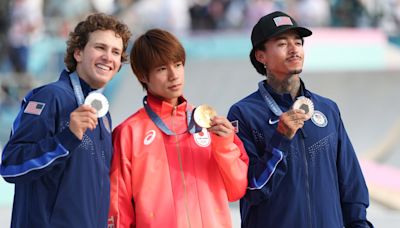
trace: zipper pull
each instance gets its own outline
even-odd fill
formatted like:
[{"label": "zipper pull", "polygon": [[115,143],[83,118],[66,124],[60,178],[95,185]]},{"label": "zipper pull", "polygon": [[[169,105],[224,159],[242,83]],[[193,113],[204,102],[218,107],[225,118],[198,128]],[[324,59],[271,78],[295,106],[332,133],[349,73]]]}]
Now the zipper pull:
[{"label": "zipper pull", "polygon": [[176,116],[177,108],[177,106],[174,106],[172,112],[172,116]]}]

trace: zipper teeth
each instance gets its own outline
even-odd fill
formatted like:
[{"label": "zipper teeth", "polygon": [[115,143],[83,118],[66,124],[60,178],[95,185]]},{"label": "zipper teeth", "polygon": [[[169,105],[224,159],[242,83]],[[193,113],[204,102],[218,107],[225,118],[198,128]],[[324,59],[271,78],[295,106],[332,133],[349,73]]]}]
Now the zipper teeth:
[{"label": "zipper teeth", "polygon": [[313,225],[311,217],[311,207],[310,190],[309,179],[308,164],[306,156],[307,156],[306,153],[304,142],[304,139],[301,139],[303,147],[304,155],[305,170],[306,178],[306,192],[308,211],[308,216],[311,228]]},{"label": "zipper teeth", "polygon": [[[182,160],[180,147],[179,140],[178,136],[175,131],[173,131],[176,141],[176,146],[178,157],[179,164],[181,176],[183,184],[184,190],[184,202],[186,213],[186,217],[188,225],[189,228],[191,228],[190,218],[189,214],[188,201],[187,187],[186,184],[185,177],[183,169],[183,165]],[[175,106],[173,111],[171,120],[172,124],[172,131],[174,128],[174,114],[176,110],[176,106]]]}]

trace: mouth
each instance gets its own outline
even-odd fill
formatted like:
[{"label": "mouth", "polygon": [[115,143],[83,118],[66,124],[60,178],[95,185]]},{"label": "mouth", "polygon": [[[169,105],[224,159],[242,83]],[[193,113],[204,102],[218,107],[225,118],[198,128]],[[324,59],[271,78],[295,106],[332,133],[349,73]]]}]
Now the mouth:
[{"label": "mouth", "polygon": [[176,85],[169,86],[168,89],[172,90],[176,90],[180,89],[181,85],[182,84],[174,84]]},{"label": "mouth", "polygon": [[111,71],[112,69],[113,68],[103,64],[95,64],[97,68],[98,68],[104,71]]},{"label": "mouth", "polygon": [[287,61],[292,62],[301,62],[302,58],[301,60],[301,57],[297,56],[292,56],[288,58],[287,57]]},{"label": "mouth", "polygon": [[303,64],[301,63],[303,63],[301,58],[299,57],[292,57],[290,58],[289,58],[286,60],[289,65],[294,66],[299,66]]}]

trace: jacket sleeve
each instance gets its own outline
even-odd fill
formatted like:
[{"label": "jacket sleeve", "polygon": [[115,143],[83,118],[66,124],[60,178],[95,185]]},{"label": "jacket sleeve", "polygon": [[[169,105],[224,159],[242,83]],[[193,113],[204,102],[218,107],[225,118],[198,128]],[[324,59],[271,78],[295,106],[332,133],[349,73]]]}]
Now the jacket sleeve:
[{"label": "jacket sleeve", "polygon": [[57,123],[60,113],[56,99],[50,91],[45,92],[42,91],[37,93],[31,92],[25,97],[22,103],[21,108],[13,124],[10,138],[5,147],[2,154],[2,161],[0,169],[0,173],[7,182],[15,183],[35,180],[42,176],[52,172],[54,167],[65,163],[75,148],[79,145],[80,141],[70,130],[68,126],[63,129],[59,129]]},{"label": "jacket sleeve", "polygon": [[212,139],[212,149],[214,157],[217,162],[218,166],[224,182],[228,197],[228,200],[232,202],[240,199],[245,194],[247,183],[248,157],[245,150],[243,145],[239,138],[233,133],[227,137],[221,137],[217,135],[212,133],[211,135]]},{"label": "jacket sleeve", "polygon": [[111,187],[110,188],[110,205],[108,221],[108,227],[120,228],[127,227],[135,227],[135,215],[134,204],[132,196],[131,167],[131,160],[133,138],[132,133],[128,128],[117,127],[113,132],[113,144],[114,150],[111,167],[110,176]]},{"label": "jacket sleeve", "polygon": [[[265,138],[260,136],[258,132],[254,132],[243,116],[240,110],[237,106],[232,106],[228,114],[228,119],[231,121],[238,121],[238,136],[242,141],[249,157],[248,182],[248,187],[244,199],[251,205],[256,205],[265,200],[268,200],[272,193],[277,190],[282,180],[285,176],[287,168],[287,164],[285,156],[286,152],[290,146],[290,140],[286,138],[275,130],[271,138]],[[261,140],[265,140],[265,147],[261,149],[256,146],[256,139]]]},{"label": "jacket sleeve", "polygon": [[366,219],[366,209],[369,205],[369,196],[367,187],[355,152],[344,127],[342,120],[340,119],[338,130],[338,136],[339,140],[338,145],[338,165],[337,165],[339,189],[340,193],[341,205],[343,213],[343,220],[346,227],[372,227],[372,224]]}]

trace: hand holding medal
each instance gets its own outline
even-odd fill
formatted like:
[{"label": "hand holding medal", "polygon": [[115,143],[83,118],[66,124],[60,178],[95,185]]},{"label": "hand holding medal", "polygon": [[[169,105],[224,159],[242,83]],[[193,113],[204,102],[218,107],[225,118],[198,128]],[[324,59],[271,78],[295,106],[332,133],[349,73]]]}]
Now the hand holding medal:
[{"label": "hand holding medal", "polygon": [[[280,116],[280,120],[277,129],[280,133],[286,136],[287,138],[292,139],[296,133],[298,129],[303,127],[305,121],[309,120],[313,116],[314,110],[314,105],[310,99],[303,96],[297,98],[292,107],[292,109],[284,113]],[[303,113],[299,111],[299,110],[305,111]]]},{"label": "hand holding medal", "polygon": [[306,116],[306,120],[309,120],[312,116],[314,112],[314,107],[313,103],[310,99],[303,96],[300,97],[299,96],[293,105],[292,109],[301,109],[305,111]]},{"label": "hand holding medal", "polygon": [[217,116],[217,114],[215,110],[211,107],[207,105],[199,105],[194,111],[193,117],[196,124],[197,125],[203,128],[207,128],[208,130],[209,131],[217,135],[222,137],[226,137],[233,133],[235,129],[234,128],[227,118],[222,116]]}]

